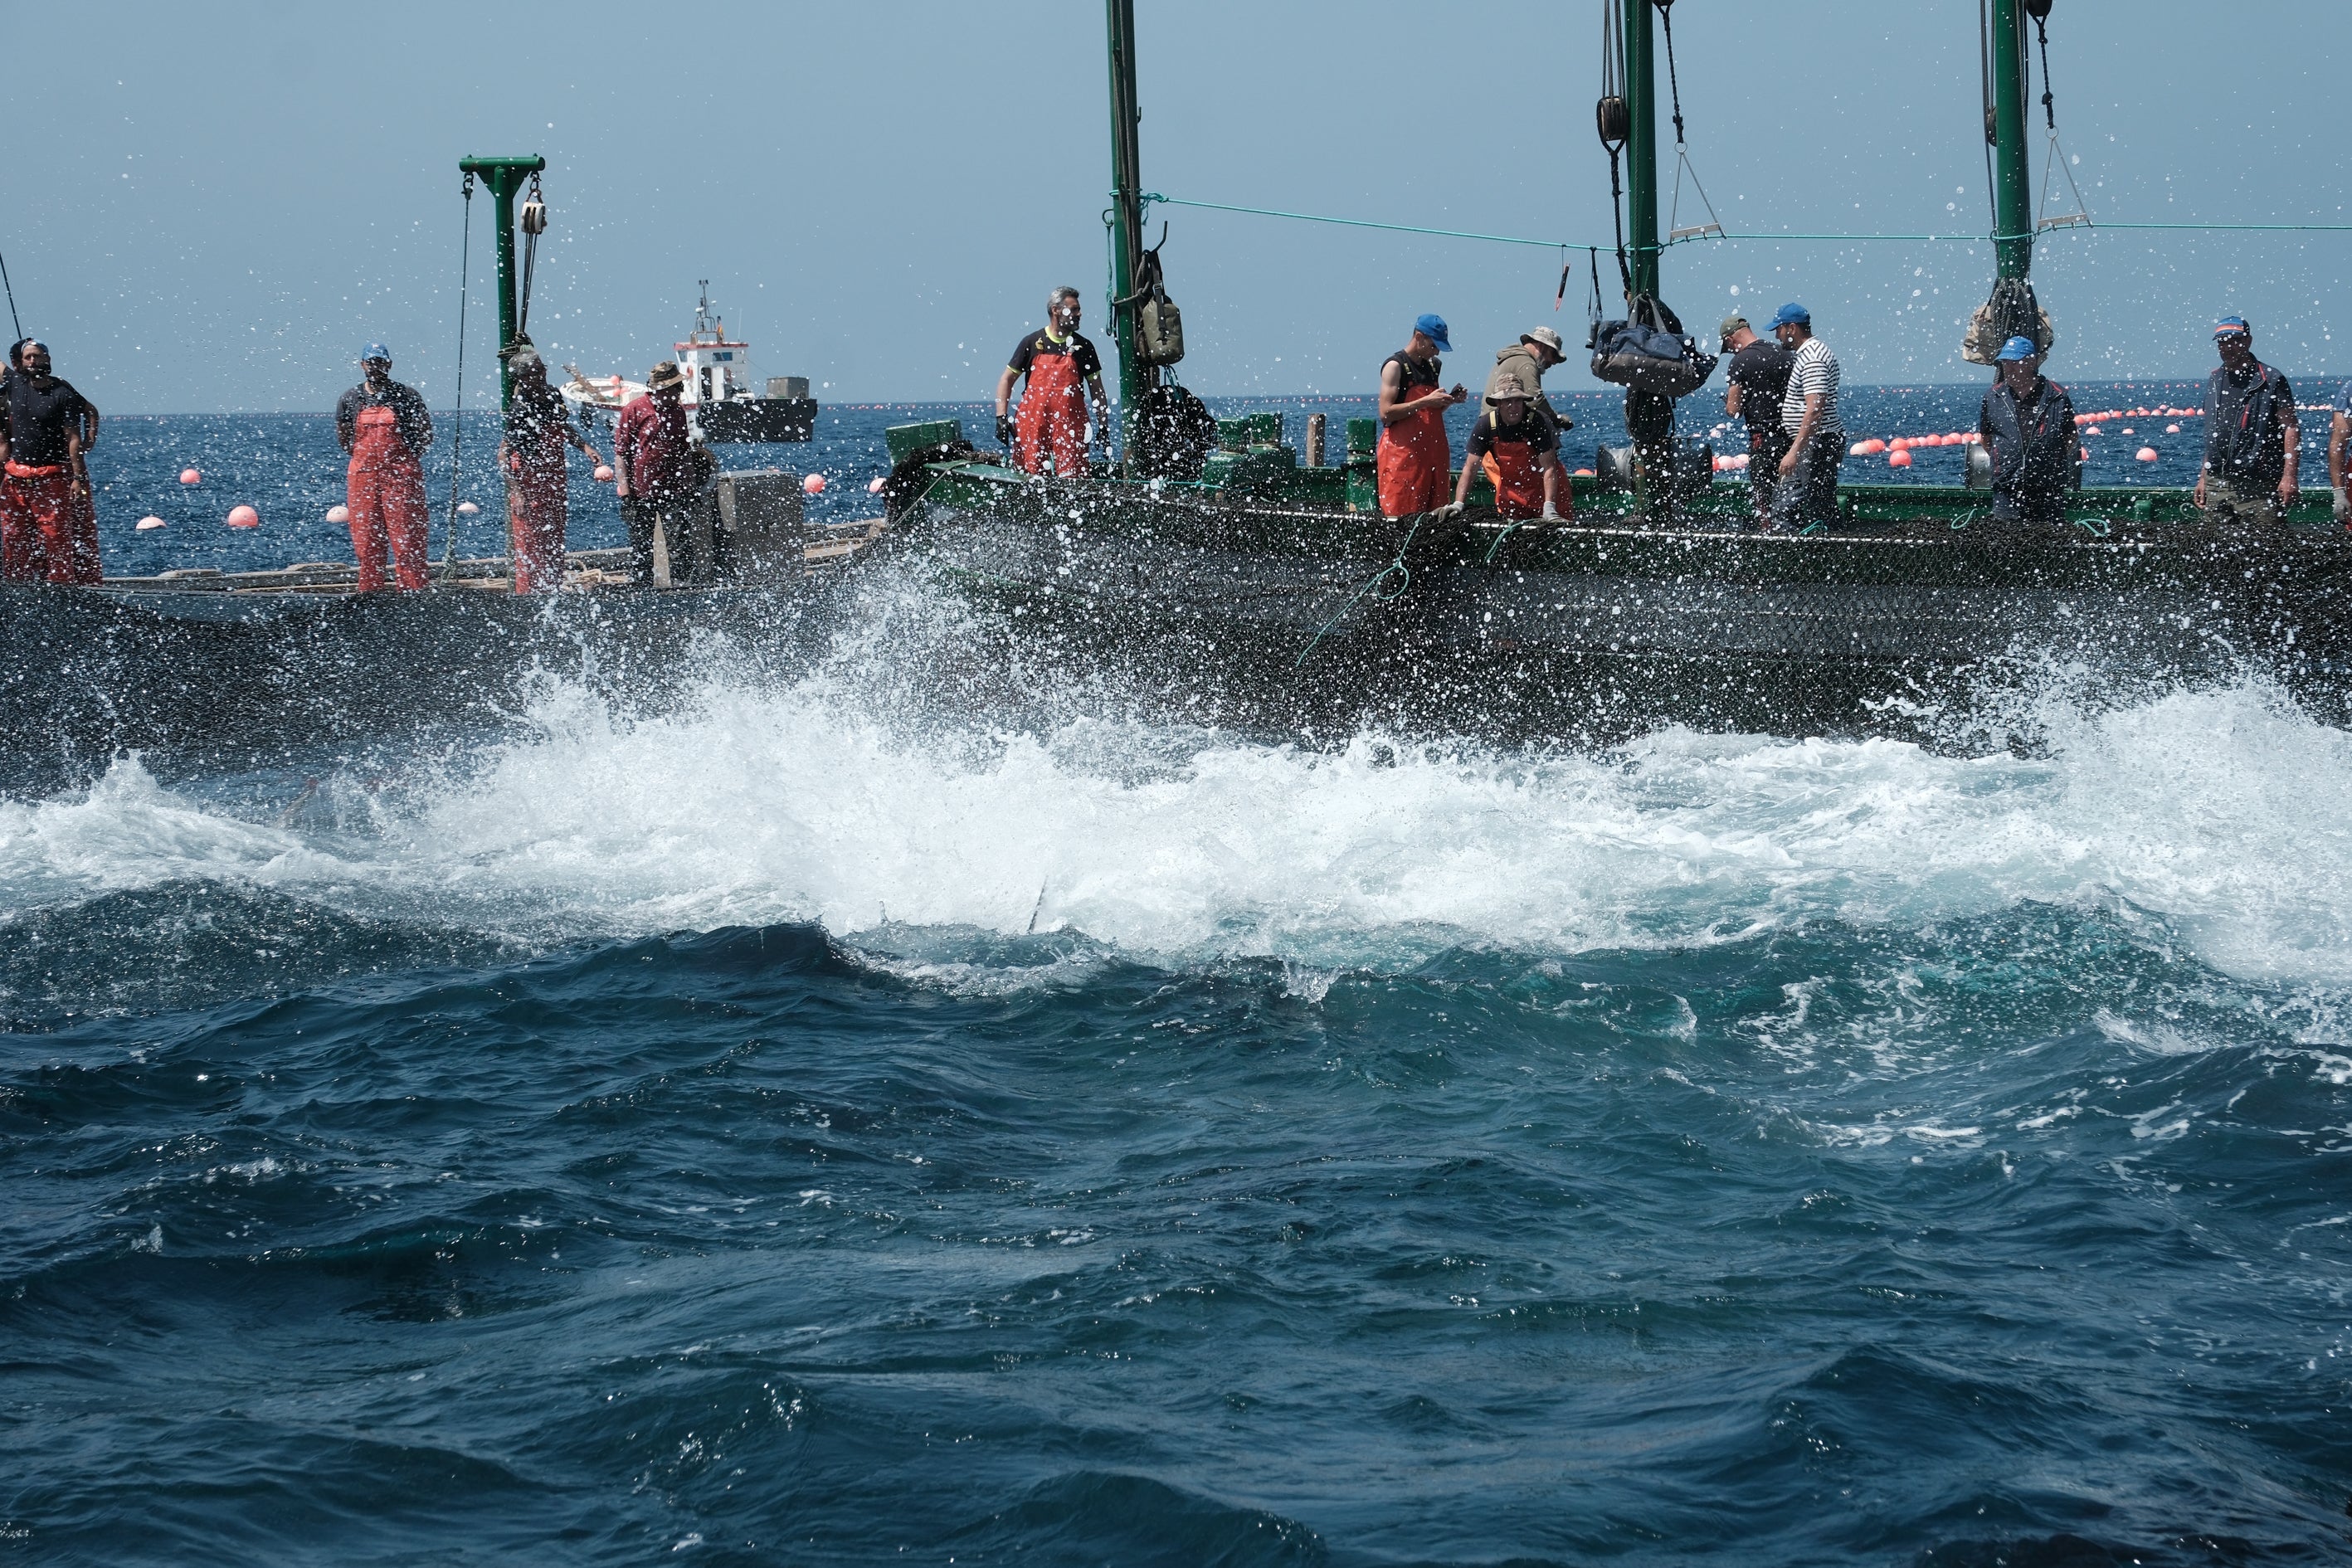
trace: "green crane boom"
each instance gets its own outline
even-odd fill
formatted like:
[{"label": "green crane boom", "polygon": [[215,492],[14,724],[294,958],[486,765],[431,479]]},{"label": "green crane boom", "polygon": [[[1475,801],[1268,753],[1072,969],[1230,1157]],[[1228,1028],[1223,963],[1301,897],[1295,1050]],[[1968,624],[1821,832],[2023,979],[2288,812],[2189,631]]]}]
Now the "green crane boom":
[{"label": "green crane boom", "polygon": [[[1141,260],[1141,190],[1139,142],[1139,116],[1134,49],[1134,0],[1106,0],[1111,120],[1112,183],[1109,328],[1118,357],[1119,419],[1130,431],[1149,373],[1140,362],[1136,302],[1129,301]],[[1107,447],[1110,433],[1102,433]]]},{"label": "green crane boom", "polygon": [[2026,137],[2027,81],[2021,0],[1992,0],[1990,51],[1992,100],[1987,134],[1994,148],[1994,211],[1997,276],[2023,279],[2030,275],[2033,246],[2033,217]]},{"label": "green crane boom", "polygon": [[1653,37],[1654,0],[1622,0],[1625,96],[1631,122],[1626,149],[1628,244],[1630,269],[1633,292],[1656,298],[1661,288]]},{"label": "green crane boom", "polygon": [[[496,205],[499,342],[501,350],[514,340],[518,321],[514,197],[530,176],[544,170],[544,156],[469,157],[461,160],[460,172],[479,177],[494,195]],[[511,381],[501,365],[501,407],[510,401]]]}]

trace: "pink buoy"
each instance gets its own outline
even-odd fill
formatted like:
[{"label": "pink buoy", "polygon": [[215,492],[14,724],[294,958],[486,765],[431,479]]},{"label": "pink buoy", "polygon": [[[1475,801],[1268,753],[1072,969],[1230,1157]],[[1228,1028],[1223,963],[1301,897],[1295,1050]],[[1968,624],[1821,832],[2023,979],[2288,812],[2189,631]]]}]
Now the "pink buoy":
[{"label": "pink buoy", "polygon": [[1862,442],[1862,449],[1864,455],[1877,455],[1888,451],[1888,444],[1885,439],[1874,437]]},{"label": "pink buoy", "polygon": [[2142,446],[2136,454],[2137,460],[2146,463],[2152,463],[2158,460],[2159,455],[2156,449],[2151,447]]},{"label": "pink buoy", "polygon": [[881,494],[887,485],[887,476],[877,476],[869,482],[867,489],[869,494]]},{"label": "pink buoy", "polygon": [[826,486],[826,480],[821,473],[810,473],[801,481],[805,493],[813,496],[822,493]]},{"label": "pink buoy", "polygon": [[1906,449],[1897,449],[1888,452],[1887,460],[1889,468],[1906,468],[1912,465],[1913,460],[1910,452]]},{"label": "pink buoy", "polygon": [[2165,429],[2165,434],[2180,434],[2180,426],[2177,423],[2168,424]]},{"label": "pink buoy", "polygon": [[231,509],[226,519],[226,526],[234,529],[251,529],[259,527],[260,520],[257,510],[251,505],[240,504]]},{"label": "pink buoy", "polygon": [[330,507],[325,514],[325,521],[332,524],[344,525],[350,521],[350,512],[347,506],[340,504]]},{"label": "pink buoy", "polygon": [[458,514],[467,516],[477,515],[480,510],[478,505],[470,501],[461,501],[457,508]]},{"label": "pink buoy", "polygon": [[194,486],[201,483],[202,476],[199,469],[192,467],[182,469],[177,482],[184,486]]},{"label": "pink buoy", "polygon": [[149,515],[139,520],[135,525],[135,531],[143,531],[163,528],[166,526],[164,520],[153,515]]},{"label": "pink buoy", "polygon": [[598,464],[593,470],[593,477],[595,482],[602,483],[611,482],[615,479],[614,471],[609,465]]},{"label": "pink buoy", "polygon": [[1869,450],[1869,443],[1865,441],[1857,441],[1849,446],[1849,456],[1859,457],[1870,455]]}]

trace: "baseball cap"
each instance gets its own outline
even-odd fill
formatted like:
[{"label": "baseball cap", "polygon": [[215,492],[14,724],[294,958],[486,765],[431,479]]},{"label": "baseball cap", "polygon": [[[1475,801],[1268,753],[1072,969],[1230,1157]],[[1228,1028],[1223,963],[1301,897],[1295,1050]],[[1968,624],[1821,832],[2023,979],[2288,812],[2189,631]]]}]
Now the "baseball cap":
[{"label": "baseball cap", "polygon": [[2251,334],[2250,326],[2242,317],[2232,315],[2221,318],[2214,329],[2214,335],[2217,339],[2223,336],[2234,334]]},{"label": "baseball cap", "polygon": [[1424,313],[1417,318],[1413,324],[1414,330],[1429,337],[1442,352],[1451,353],[1447,326],[1443,318],[1433,313]]},{"label": "baseball cap", "polygon": [[1727,340],[1742,329],[1750,329],[1750,323],[1744,315],[1735,313],[1723,319],[1719,326],[1719,339]]},{"label": "baseball cap", "polygon": [[1782,305],[1776,312],[1771,323],[1774,328],[1794,324],[1810,326],[1811,319],[1810,312],[1801,303],[1790,302]]},{"label": "baseball cap", "polygon": [[1996,362],[2022,361],[2032,359],[2040,352],[2033,340],[2022,335],[2017,335],[2008,339],[1996,355]]},{"label": "baseball cap", "polygon": [[390,362],[393,358],[392,353],[387,346],[379,342],[371,342],[364,346],[360,356],[362,361],[380,360]]}]

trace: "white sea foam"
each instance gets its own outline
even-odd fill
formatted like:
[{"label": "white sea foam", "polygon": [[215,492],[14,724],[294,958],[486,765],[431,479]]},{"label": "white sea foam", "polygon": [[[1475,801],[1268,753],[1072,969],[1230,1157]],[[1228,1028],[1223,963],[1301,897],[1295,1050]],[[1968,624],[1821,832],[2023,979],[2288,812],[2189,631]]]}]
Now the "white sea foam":
[{"label": "white sea foam", "polygon": [[1332,752],[1094,721],[1042,739],[968,732],[909,740],[814,689],[772,692],[714,679],[685,710],[627,721],[576,688],[553,687],[533,707],[531,733],[488,747],[455,770],[369,803],[343,826],[303,830],[256,824],[160,785],[132,759],[86,794],[0,807],[0,912],[183,877],[236,879],[376,912],[591,936],[810,919],[840,934],[940,926],[1009,935],[1069,929],[1133,955],[1191,962],[1265,955],[1310,968],[1393,965],[1457,942],[1556,952],[1713,942],[1811,918],[1905,926],[1985,913],[2026,900],[2109,904],[2151,911],[2207,961],[2232,973],[2333,984],[2352,976],[2352,742],[2253,686],[2174,694],[2119,711],[2042,713],[2047,755],[1951,758],[1891,741],[1837,742],[1663,731],[1606,758],[1392,746],[1369,737]]}]

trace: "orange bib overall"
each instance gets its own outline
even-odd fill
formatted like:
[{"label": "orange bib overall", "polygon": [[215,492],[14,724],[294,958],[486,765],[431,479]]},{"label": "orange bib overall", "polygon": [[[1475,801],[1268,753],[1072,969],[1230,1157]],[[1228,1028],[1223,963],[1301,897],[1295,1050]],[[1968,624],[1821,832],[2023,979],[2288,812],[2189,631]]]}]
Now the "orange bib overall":
[{"label": "orange bib overall", "polygon": [[362,408],[356,416],[352,451],[347,472],[349,526],[359,567],[357,588],[363,593],[384,588],[387,546],[395,579],[402,589],[424,589],[427,580],[427,521],[422,464],[399,435],[395,412],[388,406]]}]

